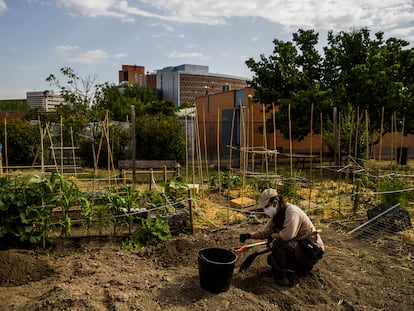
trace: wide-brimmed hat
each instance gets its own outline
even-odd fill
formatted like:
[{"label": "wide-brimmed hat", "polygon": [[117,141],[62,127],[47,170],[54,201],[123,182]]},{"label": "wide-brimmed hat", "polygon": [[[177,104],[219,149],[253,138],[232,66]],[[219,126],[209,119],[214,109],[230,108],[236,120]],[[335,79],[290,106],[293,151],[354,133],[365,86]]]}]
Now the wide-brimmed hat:
[{"label": "wide-brimmed hat", "polygon": [[278,196],[278,194],[277,190],[270,188],[263,191],[260,196],[259,202],[258,209],[262,209],[266,207],[268,204],[270,199],[276,196]]}]

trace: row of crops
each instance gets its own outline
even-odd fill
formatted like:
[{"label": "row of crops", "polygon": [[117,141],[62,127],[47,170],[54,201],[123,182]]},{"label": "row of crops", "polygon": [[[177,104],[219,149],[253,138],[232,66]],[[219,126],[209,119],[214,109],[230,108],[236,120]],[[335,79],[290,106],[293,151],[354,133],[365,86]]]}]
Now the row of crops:
[{"label": "row of crops", "polygon": [[179,208],[185,213],[185,206],[179,201],[185,199],[186,191],[181,191],[179,187],[174,187],[174,192],[169,192],[170,187],[166,187],[167,191],[159,193],[150,190],[142,191],[135,190],[131,185],[125,185],[115,188],[108,187],[103,191],[82,191],[73,180],[58,173],[54,173],[47,177],[39,176],[9,180],[5,178],[0,178],[0,248],[6,248],[36,244],[45,246],[56,237],[69,238],[72,234],[74,229],[82,231],[84,235],[95,234],[124,234],[129,237],[125,243],[125,247],[133,247],[152,243],[156,240],[163,240],[168,239],[171,233],[167,215],[174,215]]}]

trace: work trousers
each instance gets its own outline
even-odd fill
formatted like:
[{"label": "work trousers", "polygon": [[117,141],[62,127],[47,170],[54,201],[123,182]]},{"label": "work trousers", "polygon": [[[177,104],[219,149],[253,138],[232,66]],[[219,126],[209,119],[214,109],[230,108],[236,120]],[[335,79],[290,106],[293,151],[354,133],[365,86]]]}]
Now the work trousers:
[{"label": "work trousers", "polygon": [[319,259],[311,258],[310,256],[303,252],[299,245],[298,241],[285,241],[279,238],[273,241],[272,250],[271,254],[268,257],[268,263],[272,268],[273,277],[276,279],[281,279],[286,276],[287,270],[293,270],[299,274],[304,275],[311,270],[318,260]]}]

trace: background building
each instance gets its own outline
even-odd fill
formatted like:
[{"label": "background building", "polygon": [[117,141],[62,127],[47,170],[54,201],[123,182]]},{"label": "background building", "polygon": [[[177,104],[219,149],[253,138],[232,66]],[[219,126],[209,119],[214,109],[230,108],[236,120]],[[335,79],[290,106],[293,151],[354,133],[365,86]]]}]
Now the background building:
[{"label": "background building", "polygon": [[129,84],[133,85],[137,84],[142,87],[146,86],[145,79],[145,69],[143,66],[129,65],[122,65],[122,69],[119,72],[119,84],[121,84],[126,82]]},{"label": "background building", "polygon": [[42,91],[34,91],[32,92],[27,92],[26,95],[27,99],[27,103],[30,109],[37,109],[42,110],[47,112],[50,111],[54,110],[57,106],[66,104],[65,100],[64,99],[61,95],[58,95],[53,93]]},{"label": "background building", "polygon": [[182,64],[184,65],[166,67],[162,69],[156,70],[156,73],[145,73],[145,69],[143,66],[129,65],[122,65],[122,70],[119,71],[119,84],[126,83],[133,85],[137,84],[141,86],[157,90],[161,99],[174,101],[178,107],[182,104],[186,104],[190,106],[194,105],[196,97],[204,96],[208,94],[220,93],[224,91],[242,89],[248,86],[245,78],[209,72],[209,67],[200,65]]},{"label": "background building", "polygon": [[235,90],[247,87],[247,83],[245,78],[220,74],[214,73],[210,73],[208,66],[204,66],[187,64],[173,67],[166,67],[156,71],[156,84],[157,88],[160,92],[163,99],[174,101],[178,107],[183,104],[194,105],[196,97],[204,96],[208,94],[220,93],[224,91]]},{"label": "background building", "polygon": [[147,87],[152,89],[156,89],[156,74],[150,74],[149,72],[145,73],[145,67],[141,66],[131,65],[122,65],[122,69],[119,72],[119,84],[126,83],[133,85],[137,84],[142,87]]}]

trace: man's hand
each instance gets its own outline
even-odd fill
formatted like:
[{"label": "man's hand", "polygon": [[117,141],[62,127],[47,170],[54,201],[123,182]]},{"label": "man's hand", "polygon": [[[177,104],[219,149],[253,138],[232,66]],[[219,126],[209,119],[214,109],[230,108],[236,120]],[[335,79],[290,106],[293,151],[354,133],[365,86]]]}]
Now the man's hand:
[{"label": "man's hand", "polygon": [[243,243],[248,239],[251,238],[251,234],[249,233],[243,233],[245,234],[240,234],[240,242]]}]

